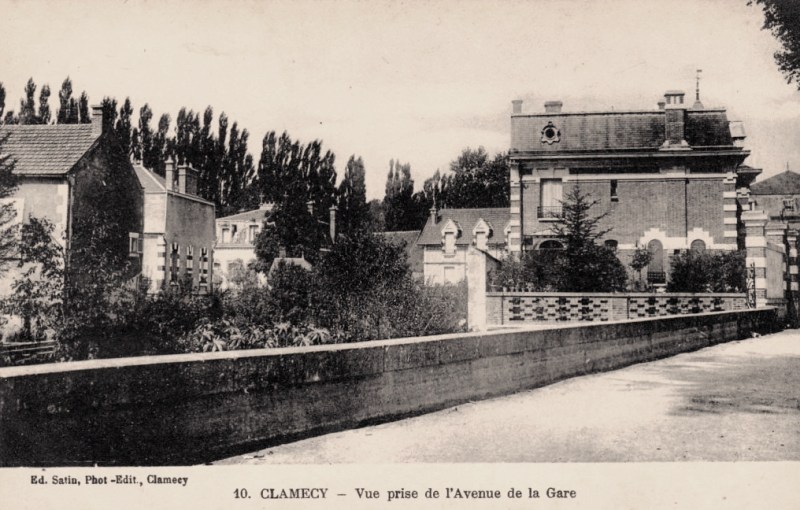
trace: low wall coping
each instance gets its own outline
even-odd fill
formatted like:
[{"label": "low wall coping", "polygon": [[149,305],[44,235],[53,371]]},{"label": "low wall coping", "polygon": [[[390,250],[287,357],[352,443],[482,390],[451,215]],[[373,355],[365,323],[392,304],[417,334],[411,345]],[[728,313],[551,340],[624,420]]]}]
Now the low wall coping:
[{"label": "low wall coping", "polygon": [[525,296],[548,297],[607,297],[611,298],[646,297],[713,297],[742,298],[746,297],[746,293],[649,293],[645,292],[639,293],[585,293],[563,292],[512,291],[493,291],[486,294],[490,297],[521,297]]},{"label": "low wall coping", "polygon": [[0,367],[0,380],[39,374],[60,373],[112,368],[121,368],[150,365],[245,359],[249,358],[279,356],[304,353],[365,349],[478,337],[510,335],[526,332],[550,329],[567,329],[601,327],[608,325],[624,323],[628,324],[657,321],[682,320],[699,317],[760,311],[775,309],[772,305],[758,308],[742,310],[734,310],[642,318],[626,320],[595,322],[577,322],[561,324],[535,324],[520,326],[503,326],[487,331],[413,337],[300,347],[269,348],[228,351],[144,356],[121,358],[112,358],[8,367]]}]

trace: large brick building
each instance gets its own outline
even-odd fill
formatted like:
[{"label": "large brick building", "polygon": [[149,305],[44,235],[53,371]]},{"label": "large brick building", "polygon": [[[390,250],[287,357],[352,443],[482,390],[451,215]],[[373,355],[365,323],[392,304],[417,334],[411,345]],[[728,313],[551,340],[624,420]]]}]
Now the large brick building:
[{"label": "large brick building", "polygon": [[522,101],[514,101],[511,122],[510,170],[511,196],[508,250],[514,252],[555,246],[551,225],[561,215],[561,202],[570,188],[577,186],[597,202],[592,214],[608,213],[601,227],[611,229],[603,241],[619,250],[620,259],[627,264],[631,253],[638,247],[647,247],[654,256],[648,272],[654,284],[663,282],[669,269],[669,258],[675,251],[690,249],[737,250],[737,189],[748,186],[759,172],[741,165],[750,152],[742,148],[744,132],[740,124],[728,121],[725,108],[704,108],[699,100],[688,107],[682,91],[667,91],[657,110],[639,111],[566,112],[559,101],[547,102],[543,113],[523,113]]}]

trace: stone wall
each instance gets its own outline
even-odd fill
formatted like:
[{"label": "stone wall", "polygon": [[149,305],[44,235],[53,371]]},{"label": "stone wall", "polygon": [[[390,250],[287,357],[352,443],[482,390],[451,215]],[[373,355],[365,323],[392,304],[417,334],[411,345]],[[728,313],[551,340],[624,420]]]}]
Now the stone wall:
[{"label": "stone wall", "polygon": [[752,331],[773,324],[772,309],[647,319],[622,323],[567,326],[540,330],[521,329],[328,346],[101,360],[0,369],[0,466],[121,464],[140,465],[197,463],[297,438],[432,411],[456,404],[520,391],[574,376],[608,370],[750,336]]}]

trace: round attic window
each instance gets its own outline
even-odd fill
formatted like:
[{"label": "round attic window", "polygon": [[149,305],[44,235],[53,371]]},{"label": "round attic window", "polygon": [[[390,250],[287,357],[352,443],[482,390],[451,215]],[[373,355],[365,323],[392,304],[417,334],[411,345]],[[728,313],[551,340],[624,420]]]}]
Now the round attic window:
[{"label": "round attic window", "polygon": [[548,124],[542,129],[541,133],[542,137],[541,139],[542,143],[546,143],[551,144],[556,143],[560,141],[560,131],[552,122],[548,122]]}]

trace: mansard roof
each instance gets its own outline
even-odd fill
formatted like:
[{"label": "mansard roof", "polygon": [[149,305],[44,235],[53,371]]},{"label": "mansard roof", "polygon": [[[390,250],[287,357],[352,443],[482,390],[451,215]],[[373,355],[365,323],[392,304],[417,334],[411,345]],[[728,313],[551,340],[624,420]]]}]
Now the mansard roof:
[{"label": "mansard roof", "polygon": [[[571,152],[609,150],[658,150],[666,140],[666,113],[662,110],[650,111],[568,112],[512,115],[512,149],[525,152]],[[729,122],[725,109],[711,109],[697,110],[687,109],[685,120],[685,139],[690,147],[721,147],[734,148]],[[550,122],[560,132],[558,142],[543,144],[541,132]]]},{"label": "mansard roof", "polygon": [[228,216],[217,218],[217,222],[233,221],[236,222],[261,222],[265,220],[267,214],[272,210],[273,206],[272,204],[266,204],[259,208],[241,212]]},{"label": "mansard roof", "polygon": [[477,208],[475,209],[443,209],[438,212],[438,218],[435,226],[429,217],[417,241],[417,245],[434,245],[441,246],[442,240],[442,230],[450,219],[461,228],[461,234],[456,240],[456,245],[468,245],[472,243],[473,237],[473,230],[482,219],[493,227],[493,233],[488,239],[488,245],[506,244],[505,236],[502,230],[510,219],[510,208]]},{"label": "mansard roof", "polygon": [[790,170],[786,171],[755,183],[750,186],[751,194],[756,195],[800,195],[800,174],[794,172]]}]

